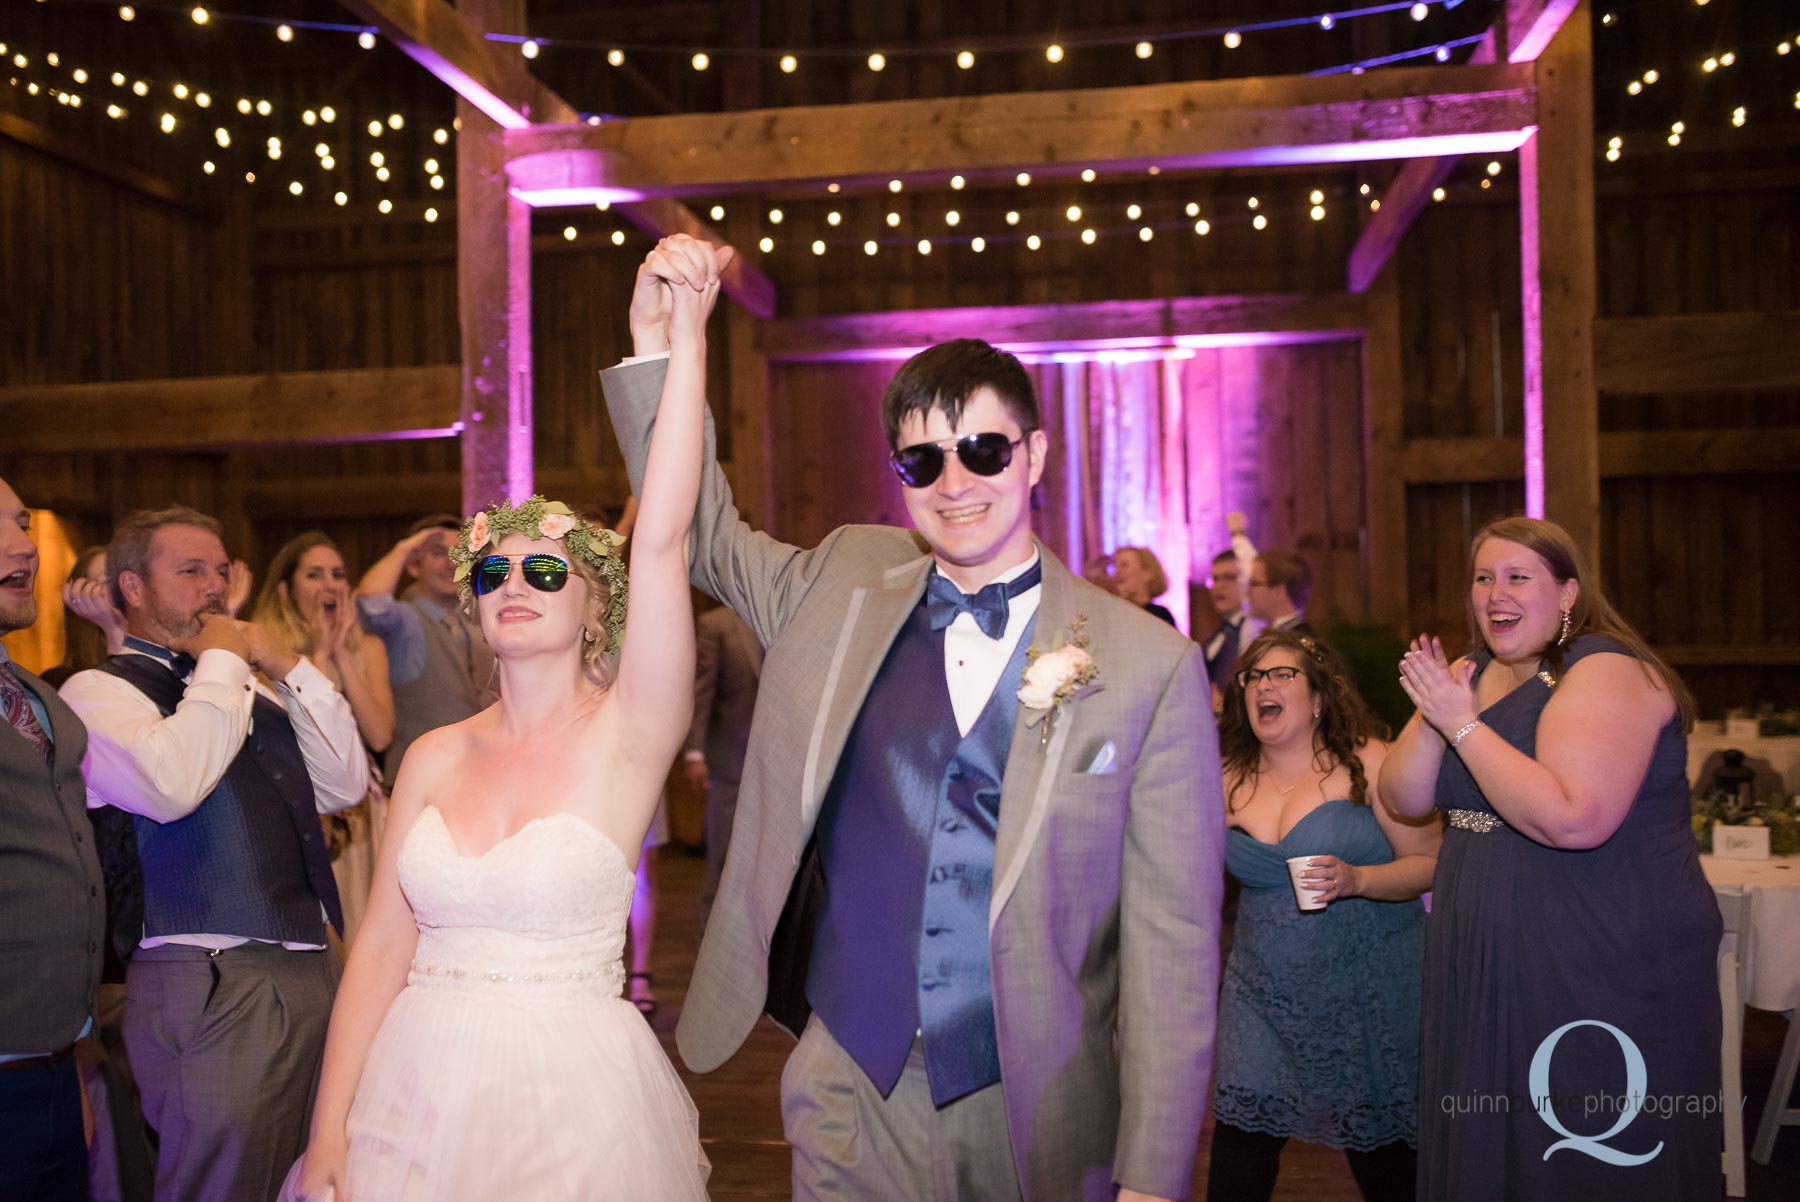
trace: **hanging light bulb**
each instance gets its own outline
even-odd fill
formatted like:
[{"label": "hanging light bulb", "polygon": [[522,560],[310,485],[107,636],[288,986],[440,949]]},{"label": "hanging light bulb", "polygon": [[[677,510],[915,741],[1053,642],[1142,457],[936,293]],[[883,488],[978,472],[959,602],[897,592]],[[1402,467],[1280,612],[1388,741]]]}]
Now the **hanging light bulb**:
[{"label": "hanging light bulb", "polygon": [[792,74],[797,70],[798,62],[797,57],[791,54],[785,54],[779,60],[779,68],[783,73]]},{"label": "hanging light bulb", "polygon": [[365,50],[374,50],[378,41],[374,32],[365,30],[358,34],[358,45]]},{"label": "hanging light bulb", "polygon": [[870,54],[867,59],[867,66],[873,72],[880,72],[884,70],[886,65],[886,60],[885,55],[879,52],[875,52]]},{"label": "hanging light bulb", "polygon": [[967,50],[963,50],[958,53],[955,61],[959,69],[968,70],[972,68],[975,62],[975,57],[971,51]]}]

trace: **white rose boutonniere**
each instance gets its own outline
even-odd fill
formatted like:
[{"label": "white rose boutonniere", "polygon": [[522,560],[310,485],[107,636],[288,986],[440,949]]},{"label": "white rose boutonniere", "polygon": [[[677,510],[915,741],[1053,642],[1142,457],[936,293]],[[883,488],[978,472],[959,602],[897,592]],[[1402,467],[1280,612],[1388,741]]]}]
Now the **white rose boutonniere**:
[{"label": "white rose boutonniere", "polygon": [[1066,631],[1059,635],[1055,645],[1048,651],[1033,647],[1028,649],[1022,687],[1016,692],[1020,703],[1028,709],[1038,711],[1027,723],[1041,725],[1040,748],[1048,744],[1055,718],[1067,701],[1075,697],[1098,677],[1098,666],[1088,650],[1088,641],[1084,631],[1086,616],[1078,614]]}]

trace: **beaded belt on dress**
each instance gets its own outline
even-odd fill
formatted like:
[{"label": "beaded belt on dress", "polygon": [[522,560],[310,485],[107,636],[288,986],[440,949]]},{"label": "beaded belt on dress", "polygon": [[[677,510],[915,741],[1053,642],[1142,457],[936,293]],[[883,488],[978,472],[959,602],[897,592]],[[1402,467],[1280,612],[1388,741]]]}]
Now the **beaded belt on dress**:
[{"label": "beaded belt on dress", "polygon": [[564,971],[509,971],[427,963],[414,960],[410,966],[410,972],[426,978],[460,981],[529,984],[572,984],[593,981],[622,986],[624,975],[623,965],[611,964],[599,968]]},{"label": "beaded belt on dress", "polygon": [[1451,827],[1476,833],[1489,833],[1506,825],[1497,815],[1487,811],[1452,809],[1447,812],[1448,823]]}]

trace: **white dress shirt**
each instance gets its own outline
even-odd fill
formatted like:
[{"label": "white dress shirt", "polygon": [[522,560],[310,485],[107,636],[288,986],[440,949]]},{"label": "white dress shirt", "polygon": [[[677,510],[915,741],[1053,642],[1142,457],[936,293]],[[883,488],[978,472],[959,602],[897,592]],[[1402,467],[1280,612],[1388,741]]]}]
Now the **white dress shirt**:
[{"label": "white dress shirt", "polygon": [[[1010,599],[1007,624],[1000,639],[991,639],[982,632],[971,613],[961,612],[944,631],[945,675],[960,735],[967,736],[999,684],[1005,683],[999,680],[1025,629],[1036,612],[1043,592],[1039,584]],[[1036,550],[1027,561],[995,578],[990,584],[1003,584],[1020,577],[1040,561]],[[1023,684],[1023,679],[1011,683],[1015,688]]]},{"label": "white dress shirt", "polygon": [[[108,805],[162,824],[190,815],[218,784],[250,732],[254,699],[258,692],[281,705],[288,714],[313,787],[316,810],[325,815],[359,803],[368,794],[368,765],[350,705],[323,674],[304,656],[274,691],[255,678],[246,660],[217,647],[203,652],[187,680],[187,688],[174,713],[165,718],[152,700],[130,682],[96,669],[76,673],[59,692],[88,728],[89,746],[83,765],[90,809]],[[250,940],[225,933],[192,933],[145,940],[140,946],[179,943],[211,948],[235,947]],[[316,944],[286,944],[296,950],[316,950]],[[129,648],[123,654],[145,654]]]}]

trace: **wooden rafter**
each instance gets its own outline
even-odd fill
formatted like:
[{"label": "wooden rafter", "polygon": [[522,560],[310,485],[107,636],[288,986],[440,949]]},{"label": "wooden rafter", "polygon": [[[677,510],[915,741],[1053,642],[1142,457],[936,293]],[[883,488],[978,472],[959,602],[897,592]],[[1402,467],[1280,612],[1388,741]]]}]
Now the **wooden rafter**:
[{"label": "wooden rafter", "polygon": [[1087,167],[1114,169],[1225,167],[1360,161],[1470,151],[1514,150],[1537,120],[1530,66],[1491,65],[1478,67],[1422,67],[1326,77],[1288,76],[625,119],[601,124],[509,130],[509,177],[519,186],[616,188],[627,194],[684,197],[834,180],[847,187],[891,178],[959,172],[979,178],[1024,170],[1048,175],[1073,174]]},{"label": "wooden rafter", "polygon": [[[1380,198],[1380,206],[1359,237],[1349,257],[1348,288],[1353,293],[1367,290],[1395,252],[1404,236],[1458,164],[1460,156],[1415,159],[1406,163]],[[1502,18],[1476,45],[1465,65],[1488,65],[1503,58],[1507,63],[1534,63],[1574,10],[1579,0],[1509,0]]]},{"label": "wooden rafter", "polygon": [[458,427],[459,367],[452,365],[150,380],[119,383],[21,387],[0,390],[0,410],[7,414],[6,451],[10,454],[51,454],[121,450],[141,451],[288,445],[450,436]]},{"label": "wooden rafter", "polygon": [[[570,125],[581,120],[577,110],[531,75],[517,58],[506,54],[487,41],[479,27],[442,0],[341,0],[345,7],[377,27],[383,35],[503,128],[520,129],[536,123]],[[615,209],[655,239],[679,231],[720,244],[725,239],[680,203],[619,203]],[[725,293],[759,316],[770,317],[776,311],[774,282],[740,255],[722,277]]]}]

